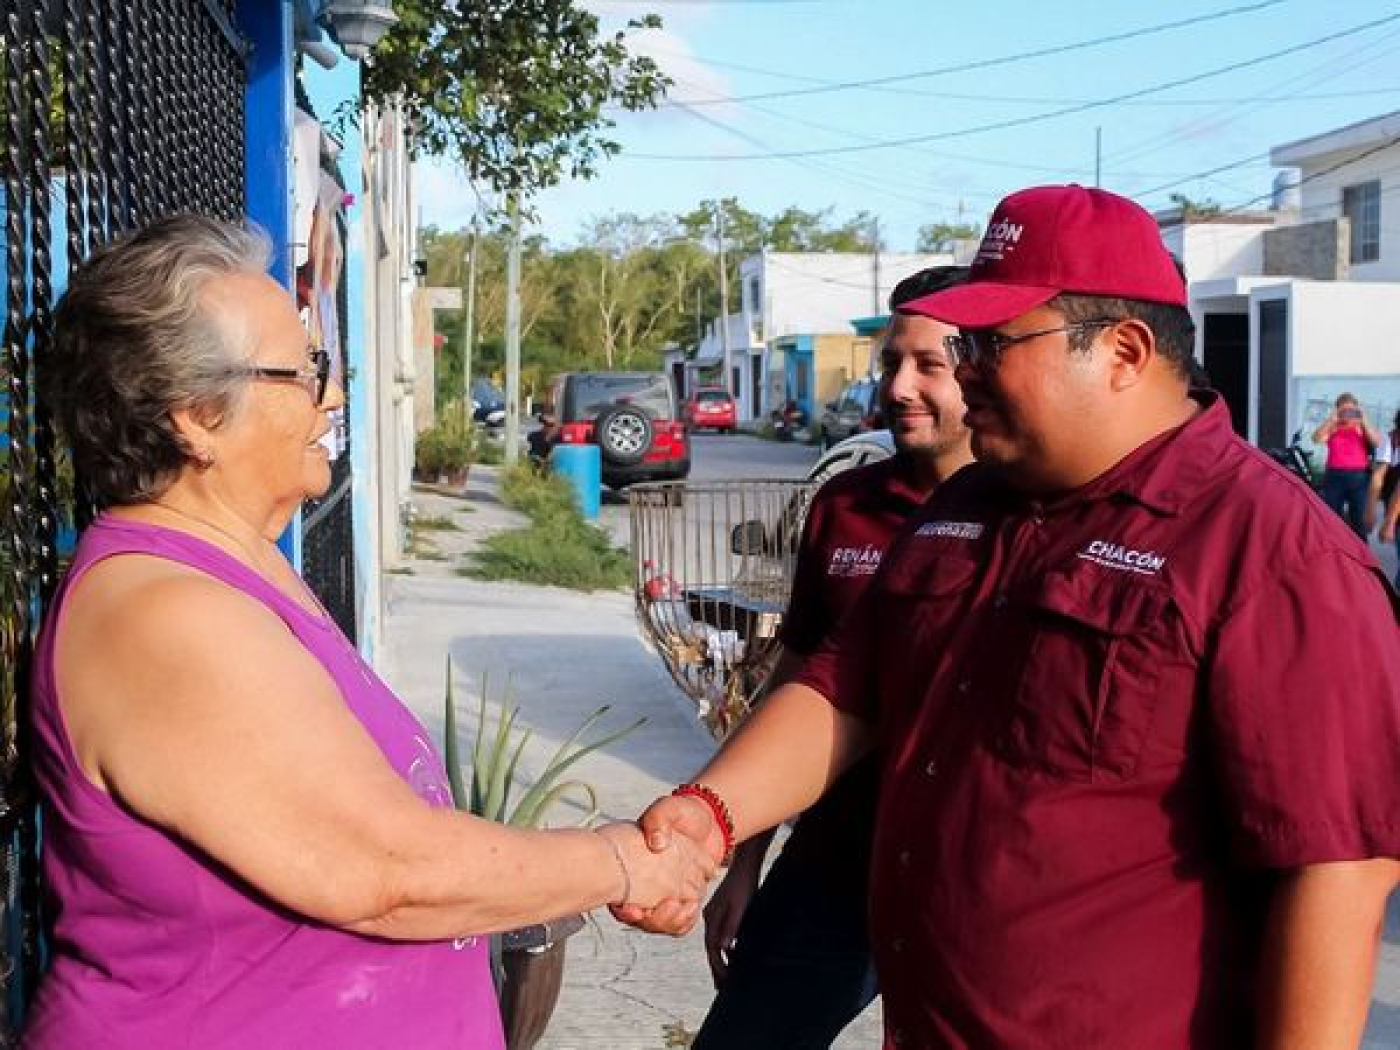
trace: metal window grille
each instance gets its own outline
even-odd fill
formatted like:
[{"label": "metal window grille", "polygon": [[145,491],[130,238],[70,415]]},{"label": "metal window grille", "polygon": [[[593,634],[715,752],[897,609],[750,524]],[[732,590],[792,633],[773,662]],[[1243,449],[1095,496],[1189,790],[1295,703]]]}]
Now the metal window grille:
[{"label": "metal window grille", "polygon": [[3,334],[0,338],[0,715],[0,1023],[0,1046],[10,1046],[39,969],[39,924],[35,809],[22,700],[27,688],[35,632],[57,580],[64,536],[70,536],[76,512],[46,407],[33,386],[34,365],[49,349],[53,305],[70,269],[111,237],[165,214],[190,210],[236,220],[244,213],[242,155],[246,46],[231,26],[232,0],[11,0],[0,6],[0,284],[4,297]]}]

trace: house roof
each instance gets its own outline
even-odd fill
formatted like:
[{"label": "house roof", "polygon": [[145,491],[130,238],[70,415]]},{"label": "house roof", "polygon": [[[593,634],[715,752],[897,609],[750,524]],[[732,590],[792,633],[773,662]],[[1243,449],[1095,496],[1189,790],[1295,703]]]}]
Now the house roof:
[{"label": "house roof", "polygon": [[1288,143],[1273,147],[1270,152],[1270,163],[1276,166],[1305,166],[1338,154],[1391,144],[1400,144],[1400,110],[1389,113]]}]

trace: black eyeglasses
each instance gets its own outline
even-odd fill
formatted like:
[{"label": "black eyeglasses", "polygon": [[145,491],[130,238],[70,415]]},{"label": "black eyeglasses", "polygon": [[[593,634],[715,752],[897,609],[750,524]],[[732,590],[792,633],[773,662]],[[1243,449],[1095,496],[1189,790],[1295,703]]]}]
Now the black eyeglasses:
[{"label": "black eyeglasses", "polygon": [[236,374],[245,374],[253,377],[278,381],[301,381],[313,398],[313,403],[319,407],[324,401],[330,375],[331,361],[329,353],[322,348],[311,346],[307,352],[312,367],[308,369],[251,365],[237,371]]},{"label": "black eyeglasses", "polygon": [[1046,335],[1116,325],[1120,319],[1100,318],[1070,323],[1060,326],[1011,335],[1004,334],[989,330],[970,330],[954,335],[944,336],[944,344],[955,366],[965,365],[983,372],[995,370],[1006,348],[1018,343]]}]

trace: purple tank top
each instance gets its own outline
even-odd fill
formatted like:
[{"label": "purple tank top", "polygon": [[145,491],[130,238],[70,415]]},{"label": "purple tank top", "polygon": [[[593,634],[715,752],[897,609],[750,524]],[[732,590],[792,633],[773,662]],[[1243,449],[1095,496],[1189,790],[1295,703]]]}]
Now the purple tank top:
[{"label": "purple tank top", "polygon": [[210,858],[130,814],[85,777],[74,754],[54,692],[53,641],[67,590],[90,566],[111,555],[138,552],[187,564],[255,597],[273,610],[336,682],[346,703],[398,772],[429,804],[451,805],[444,766],[422,728],[329,619],[310,613],[221,549],[183,533],[102,515],[85,533],[38,643],[32,689],[36,772],[43,796],[43,870],[52,931],[49,969],[40,985],[22,1045],[34,1048],[201,1048],[460,1048],[500,1050],[504,1045],[484,937],[432,943],[394,943],[342,932],[288,913],[233,877]]}]

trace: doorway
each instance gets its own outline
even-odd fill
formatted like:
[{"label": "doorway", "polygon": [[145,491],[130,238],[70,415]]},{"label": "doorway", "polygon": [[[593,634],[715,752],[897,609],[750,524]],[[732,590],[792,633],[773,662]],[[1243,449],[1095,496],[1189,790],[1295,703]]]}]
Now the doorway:
[{"label": "doorway", "polygon": [[1221,395],[1229,411],[1233,427],[1237,434],[1248,438],[1249,410],[1249,318],[1247,314],[1210,313],[1204,316],[1203,335],[1202,364],[1209,378],[1211,387]]}]

